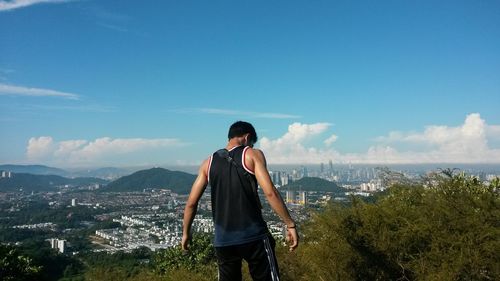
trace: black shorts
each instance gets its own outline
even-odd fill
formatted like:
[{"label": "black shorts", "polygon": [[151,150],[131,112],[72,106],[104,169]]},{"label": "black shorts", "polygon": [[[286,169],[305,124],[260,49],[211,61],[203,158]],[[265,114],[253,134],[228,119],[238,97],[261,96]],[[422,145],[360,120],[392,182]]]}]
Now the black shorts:
[{"label": "black shorts", "polygon": [[270,234],[263,239],[244,244],[231,246],[217,247],[215,249],[218,262],[219,274],[219,281],[238,281],[242,280],[242,274],[241,270],[243,258],[248,264],[250,273],[254,281],[279,281],[279,271],[274,249],[275,247],[275,240]]}]

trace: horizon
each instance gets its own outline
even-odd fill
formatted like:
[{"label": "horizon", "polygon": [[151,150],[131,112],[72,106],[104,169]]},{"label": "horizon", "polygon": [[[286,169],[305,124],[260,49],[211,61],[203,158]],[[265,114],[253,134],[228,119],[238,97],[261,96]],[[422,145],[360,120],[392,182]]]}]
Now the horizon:
[{"label": "horizon", "polygon": [[[484,164],[478,163],[469,164],[465,163],[413,163],[409,164],[332,164],[332,168],[342,169],[347,167],[358,168],[382,168],[386,167],[395,171],[410,170],[417,171],[415,170],[436,171],[443,169],[456,169],[467,172],[467,170],[481,171],[486,173],[491,172],[500,172],[500,164],[494,163],[488,163]],[[161,168],[173,171],[181,171],[194,174],[197,174],[199,167],[198,165],[164,165],[142,166],[122,166],[92,167],[68,167],[50,166],[38,164],[16,165],[18,164],[6,164],[0,163],[0,167],[5,166],[27,167],[34,166],[57,169],[61,170],[65,172],[76,173],[88,171],[89,172],[93,172],[104,169],[111,169],[126,170],[133,173],[137,171],[157,168]],[[312,171],[319,170],[322,164],[303,164],[298,163],[294,164],[271,164],[267,166],[270,171],[290,171],[304,167]],[[328,163],[323,163],[325,168],[328,168]]]},{"label": "horizon", "polygon": [[298,163],[292,165],[317,165],[331,161],[336,165],[500,165],[500,77],[500,38],[500,1],[425,1],[417,3],[388,1],[330,2],[306,3],[301,1],[236,3],[229,1],[207,3],[202,1],[167,3],[124,1],[34,0],[30,1],[0,1],[0,25],[6,27],[0,31],[0,163],[31,165],[36,164],[65,168],[165,166],[196,167],[216,149],[225,146],[228,127],[236,120],[253,123],[260,138],[255,147],[263,150],[270,166]]}]

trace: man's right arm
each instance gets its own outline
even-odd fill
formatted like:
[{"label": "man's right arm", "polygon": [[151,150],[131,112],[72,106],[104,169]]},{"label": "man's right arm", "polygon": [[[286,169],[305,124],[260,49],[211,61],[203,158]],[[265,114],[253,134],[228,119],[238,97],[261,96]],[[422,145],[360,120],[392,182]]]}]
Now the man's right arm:
[{"label": "man's right arm", "polygon": [[208,183],[208,176],[207,172],[209,163],[208,159],[201,164],[198,175],[193,185],[187,202],[185,207],[183,219],[183,235],[181,245],[183,250],[187,250],[191,234],[191,226],[197,211],[198,202],[202,195]]}]

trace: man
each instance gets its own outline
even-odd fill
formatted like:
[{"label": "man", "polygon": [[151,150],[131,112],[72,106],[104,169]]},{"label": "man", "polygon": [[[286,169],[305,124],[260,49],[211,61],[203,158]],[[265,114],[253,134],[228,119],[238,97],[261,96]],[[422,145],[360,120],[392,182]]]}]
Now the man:
[{"label": "man", "polygon": [[228,135],[229,140],[226,148],[216,152],[202,163],[185,207],[182,243],[183,250],[187,250],[191,234],[191,226],[197,210],[198,201],[209,183],[211,187],[212,211],[215,228],[215,236],[214,243],[219,269],[219,280],[228,281],[237,281],[242,279],[241,268],[243,258],[247,261],[253,281],[268,280],[279,281],[279,272],[274,250],[275,242],[268,230],[261,213],[261,207],[257,192],[256,182],[260,185],[271,207],[280,217],[287,226],[287,239],[290,243],[289,248],[292,252],[298,245],[299,238],[295,223],[291,217],[279,193],[270,179],[264,154],[253,146],[257,140],[257,135],[254,128],[250,123],[239,121],[231,125]]}]

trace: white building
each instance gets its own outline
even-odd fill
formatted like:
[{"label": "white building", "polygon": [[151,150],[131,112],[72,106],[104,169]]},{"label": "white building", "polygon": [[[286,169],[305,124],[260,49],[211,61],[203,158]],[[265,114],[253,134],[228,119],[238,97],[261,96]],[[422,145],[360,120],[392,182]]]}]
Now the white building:
[{"label": "white building", "polygon": [[288,175],[285,175],[281,176],[281,186],[284,186],[288,184],[289,183],[289,179]]},{"label": "white building", "polygon": [[51,239],[50,240],[51,247],[52,249],[56,249],[61,253],[65,253],[67,245],[67,241],[65,240],[53,238]]},{"label": "white building", "polygon": [[65,253],[66,247],[66,240],[58,240],[58,249],[60,253]]},{"label": "white building", "polygon": [[72,199],[71,204],[71,206],[76,206],[77,204],[77,199],[73,198],[75,199]]}]

